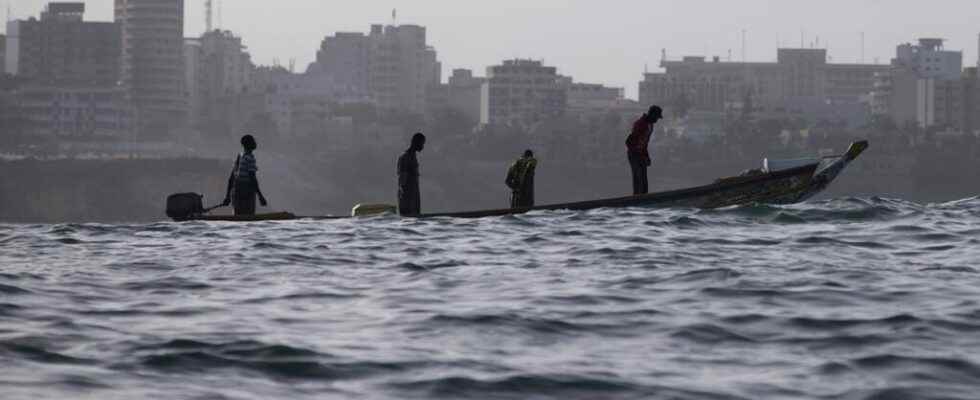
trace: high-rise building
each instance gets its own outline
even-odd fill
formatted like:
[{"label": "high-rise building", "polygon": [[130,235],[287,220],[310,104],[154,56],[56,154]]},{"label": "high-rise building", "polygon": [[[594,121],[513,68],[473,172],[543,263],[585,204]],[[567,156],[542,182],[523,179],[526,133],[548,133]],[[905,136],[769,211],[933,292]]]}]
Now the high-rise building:
[{"label": "high-rise building", "polygon": [[922,78],[932,78],[944,80],[958,79],[962,73],[963,63],[963,57],[962,52],[945,50],[943,45],[944,39],[922,38],[917,45],[908,43],[897,46],[896,55],[892,62],[893,67],[904,69]]},{"label": "high-rise building", "polygon": [[206,83],[204,71],[204,60],[202,44],[200,38],[187,38],[184,42],[184,85],[187,101],[189,122],[193,126],[199,126],[204,120],[205,109],[204,90]]},{"label": "high-rise building", "polygon": [[6,73],[6,61],[5,63],[6,55],[6,35],[0,33],[0,77]]},{"label": "high-rise building", "polygon": [[219,111],[225,108],[223,103],[252,89],[252,77],[255,67],[241,39],[229,31],[214,30],[203,34],[201,38],[186,39],[184,44],[185,54],[185,82],[188,99],[189,116],[193,125],[222,118]]},{"label": "high-rise building", "polygon": [[453,108],[459,111],[475,124],[479,122],[481,118],[482,87],[485,81],[485,78],[474,76],[472,71],[468,69],[454,69],[452,75],[448,80],[448,107]]},{"label": "high-rise building", "polygon": [[963,52],[946,50],[943,46],[943,39],[919,39],[919,44],[915,45],[908,43],[899,45],[895,51],[895,57],[892,61],[892,66],[906,70],[922,78],[932,78],[944,80],[958,79],[963,71]]},{"label": "high-rise building", "polygon": [[110,22],[83,22],[85,3],[49,3],[39,19],[33,18],[8,22],[7,27],[5,67],[7,72],[32,83],[65,86],[107,86],[116,84],[119,78],[121,46],[120,28],[117,24]]},{"label": "high-rise building", "polygon": [[527,127],[543,119],[560,116],[564,113],[567,102],[567,94],[560,82],[561,78],[555,67],[546,66],[540,61],[525,59],[505,60],[502,64],[488,67],[486,81],[482,86],[481,123],[485,124],[518,126]]},{"label": "high-rise building", "polygon": [[425,91],[441,82],[441,67],[435,50],[426,44],[426,28],[415,25],[372,25],[369,34],[342,32],[325,38],[317,55],[317,62],[310,67],[309,72],[330,75],[336,84],[352,90],[367,93],[382,109],[404,111],[421,114],[425,113],[428,98]]},{"label": "high-rise building", "polygon": [[878,74],[877,81],[873,95],[873,113],[882,116],[887,116],[899,124],[914,123],[922,128],[933,127],[962,128],[963,122],[965,87],[961,52],[944,50],[942,39],[920,39],[918,45],[904,44],[897,46],[896,55],[887,71]]},{"label": "high-rise building", "polygon": [[120,73],[121,38],[119,25],[111,22],[87,22],[83,20],[85,5],[79,2],[50,2],[38,18],[9,22],[5,56],[5,70],[21,79],[22,84],[12,93],[11,101],[22,123],[18,128],[25,134],[57,136],[68,139],[77,138],[120,137],[129,131],[131,114],[124,92],[118,84]]},{"label": "high-rise building", "polygon": [[236,36],[229,31],[216,31],[204,33],[200,40],[203,53],[207,85],[206,92],[209,99],[214,100],[223,96],[232,95],[247,91],[250,85],[252,72],[254,67],[247,49],[242,43],[242,39]]},{"label": "high-rise building", "polygon": [[331,76],[335,84],[366,93],[369,86],[370,57],[372,48],[371,38],[363,33],[355,32],[338,32],[333,36],[328,36],[322,41],[320,50],[317,52],[316,61],[311,67],[310,73],[321,73]]},{"label": "high-rise building", "polygon": [[962,131],[976,135],[980,134],[980,75],[978,75],[978,66],[964,69],[963,80],[963,89],[964,93],[963,100]]},{"label": "high-rise building", "polygon": [[120,24],[122,33],[122,81],[142,123],[153,121],[165,121],[170,124],[186,113],[186,105],[184,83],[185,73],[183,24],[184,0],[115,0],[115,21]]}]

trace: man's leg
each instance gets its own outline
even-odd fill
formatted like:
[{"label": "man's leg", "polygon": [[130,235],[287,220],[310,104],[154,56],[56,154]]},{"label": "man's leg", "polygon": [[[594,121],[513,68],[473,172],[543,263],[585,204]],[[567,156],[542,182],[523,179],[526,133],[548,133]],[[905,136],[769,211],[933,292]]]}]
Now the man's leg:
[{"label": "man's leg", "polygon": [[643,168],[636,158],[631,155],[629,158],[629,162],[631,170],[632,180],[633,194],[636,195],[641,193],[641,169]]},{"label": "man's leg", "polygon": [[649,193],[648,184],[648,167],[643,165],[639,166],[640,173],[640,188],[641,194],[645,194]]},{"label": "man's leg", "polygon": [[421,215],[421,199],[420,188],[417,182],[413,189],[413,199],[414,215],[417,216]]},{"label": "man's leg", "polygon": [[519,190],[514,192],[515,196],[515,203],[514,208],[529,208],[533,206],[533,198],[530,193],[528,188],[520,188]]},{"label": "man's leg", "polygon": [[410,216],[412,211],[410,201],[408,197],[408,193],[406,192],[406,188],[400,186],[398,193],[398,207],[399,215],[404,216]]},{"label": "man's leg", "polygon": [[251,216],[256,214],[256,193],[253,186],[248,184],[240,183],[233,193],[233,205],[235,216]]}]

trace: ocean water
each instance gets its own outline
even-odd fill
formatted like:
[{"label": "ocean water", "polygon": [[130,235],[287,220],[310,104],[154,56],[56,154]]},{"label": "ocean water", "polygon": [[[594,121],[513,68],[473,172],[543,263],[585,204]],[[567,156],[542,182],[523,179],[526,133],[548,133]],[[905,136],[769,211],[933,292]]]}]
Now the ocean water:
[{"label": "ocean water", "polygon": [[14,225],[0,225],[0,399],[876,399],[979,399],[980,387],[980,199],[925,205],[884,198],[846,198],[781,207],[755,206],[706,211],[690,209],[640,209],[551,212],[475,220],[374,218],[319,222]]}]

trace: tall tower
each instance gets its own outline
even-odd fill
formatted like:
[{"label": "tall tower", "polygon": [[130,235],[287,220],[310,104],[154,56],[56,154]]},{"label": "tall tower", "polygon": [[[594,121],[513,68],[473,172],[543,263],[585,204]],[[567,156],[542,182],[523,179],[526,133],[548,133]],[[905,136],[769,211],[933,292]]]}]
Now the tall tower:
[{"label": "tall tower", "polygon": [[142,124],[160,121],[164,121],[171,125],[186,113],[186,100],[184,94],[183,26],[184,0],[115,0],[115,21],[120,24],[122,33],[122,55],[121,82],[127,90],[132,104],[137,110],[138,118]]}]

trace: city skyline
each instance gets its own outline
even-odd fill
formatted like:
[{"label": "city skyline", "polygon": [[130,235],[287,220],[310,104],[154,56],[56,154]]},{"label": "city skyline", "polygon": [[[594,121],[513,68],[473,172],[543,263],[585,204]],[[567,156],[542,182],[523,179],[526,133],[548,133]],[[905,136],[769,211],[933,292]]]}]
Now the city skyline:
[{"label": "city skyline", "polygon": [[[707,15],[694,14],[711,3],[705,0],[670,3],[669,10],[681,18],[657,14],[652,4],[630,1],[617,2],[621,7],[611,8],[589,2],[570,0],[543,0],[529,5],[507,0],[489,4],[422,4],[393,1],[369,1],[343,7],[342,12],[314,0],[291,0],[257,12],[257,0],[216,1],[215,25],[241,36],[257,64],[270,65],[275,60],[287,67],[292,59],[300,73],[313,61],[322,38],[338,31],[365,31],[371,23],[391,23],[391,10],[398,9],[397,24],[416,24],[428,27],[429,41],[439,52],[446,78],[453,68],[468,68],[483,76],[486,68],[505,59],[524,58],[539,59],[582,82],[595,82],[625,88],[627,97],[637,98],[637,85],[645,68],[657,72],[663,48],[671,60],[687,55],[717,56],[739,62],[742,58],[742,29],[746,30],[747,44],[744,56],[751,61],[774,61],[777,47],[800,47],[801,35],[804,47],[828,48],[832,63],[860,62],[862,30],[864,34],[864,62],[886,64],[894,55],[895,46],[922,37],[942,37],[947,39],[947,49],[964,51],[964,65],[975,65],[979,27],[969,23],[980,15],[980,5],[970,1],[940,0],[937,9],[954,11],[931,13],[916,12],[909,1],[864,0],[857,2],[833,1],[817,6],[796,1],[784,2],[757,0],[740,2],[740,10],[715,5],[717,12]],[[204,0],[186,0],[185,37],[197,37],[204,31]],[[11,18],[20,19],[38,15],[48,0],[8,0],[13,12]],[[86,21],[112,21],[112,0],[87,0]],[[890,17],[887,23],[861,23],[877,17],[882,7],[888,7]],[[651,41],[627,32],[640,32],[649,25]],[[263,20],[291,21],[267,28]],[[833,21],[836,33],[825,29]],[[587,21],[589,29],[576,29]],[[557,21],[545,26],[541,21]]]}]

